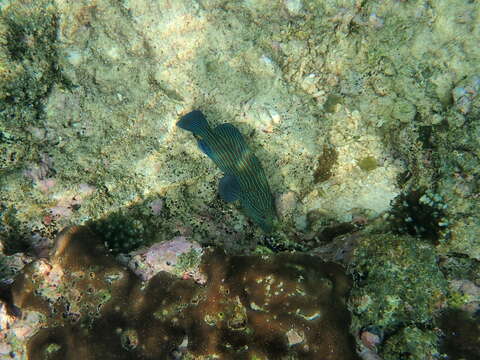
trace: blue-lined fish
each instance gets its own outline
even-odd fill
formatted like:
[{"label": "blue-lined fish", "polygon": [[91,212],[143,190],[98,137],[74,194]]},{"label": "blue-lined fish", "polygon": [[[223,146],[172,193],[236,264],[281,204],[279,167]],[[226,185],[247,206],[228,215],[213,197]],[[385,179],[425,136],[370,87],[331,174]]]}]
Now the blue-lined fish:
[{"label": "blue-lined fish", "polygon": [[219,182],[219,194],[227,203],[239,200],[246,215],[252,219],[266,232],[271,232],[276,215],[273,198],[263,169],[259,160],[247,145],[242,135],[236,127],[228,123],[222,124],[212,129],[201,111],[195,110],[183,116],[176,125],[193,133],[201,150],[210,157],[225,175]]}]

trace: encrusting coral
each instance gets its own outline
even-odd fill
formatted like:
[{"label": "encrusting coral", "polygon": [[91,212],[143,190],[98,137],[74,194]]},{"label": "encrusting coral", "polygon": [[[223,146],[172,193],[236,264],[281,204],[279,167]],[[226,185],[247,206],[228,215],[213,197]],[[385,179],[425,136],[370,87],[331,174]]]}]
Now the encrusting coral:
[{"label": "encrusting coral", "polygon": [[27,343],[27,352],[36,359],[193,359],[340,359],[345,360],[358,358],[354,350],[353,340],[348,331],[350,319],[345,304],[345,297],[350,288],[350,282],[339,265],[323,262],[313,256],[294,254],[284,254],[273,256],[227,256],[220,250],[207,250],[203,256],[201,269],[208,279],[203,286],[190,279],[183,279],[161,271],[147,282],[142,282],[129,270],[116,263],[87,227],[69,227],[57,237],[53,253],[48,260],[39,260],[30,264],[19,274],[11,290],[13,303],[23,311],[38,311],[45,316],[44,326]]}]

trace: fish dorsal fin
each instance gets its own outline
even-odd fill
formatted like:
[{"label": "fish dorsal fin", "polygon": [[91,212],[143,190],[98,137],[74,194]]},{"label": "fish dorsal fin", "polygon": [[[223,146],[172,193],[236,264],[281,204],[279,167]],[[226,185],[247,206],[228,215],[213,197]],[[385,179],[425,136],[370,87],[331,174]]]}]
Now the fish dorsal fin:
[{"label": "fish dorsal fin", "polygon": [[237,178],[233,175],[228,175],[228,174],[220,179],[219,184],[219,192],[220,196],[224,201],[229,202],[233,202],[239,199],[241,190],[240,185]]},{"label": "fish dorsal fin", "polygon": [[214,130],[214,133],[219,137],[225,140],[229,146],[229,150],[235,153],[239,154],[243,152],[249,150],[243,136],[237,128],[233,125],[228,123],[218,125]]}]

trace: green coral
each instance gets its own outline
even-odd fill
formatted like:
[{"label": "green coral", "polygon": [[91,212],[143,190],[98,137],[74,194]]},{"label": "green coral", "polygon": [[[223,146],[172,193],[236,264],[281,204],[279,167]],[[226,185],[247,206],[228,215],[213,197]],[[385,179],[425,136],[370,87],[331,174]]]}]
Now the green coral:
[{"label": "green coral", "polygon": [[382,347],[382,358],[385,360],[408,360],[431,359],[439,355],[437,348],[438,337],[434,331],[428,330],[421,330],[415,327],[410,326],[403,329],[387,339],[385,343]]},{"label": "green coral", "polygon": [[153,213],[150,204],[154,201],[158,201],[158,197],[150,197],[136,204],[111,213],[106,216],[99,219],[89,221],[87,224],[91,229],[100,239],[110,252],[114,254],[122,253],[126,253],[136,249],[141,246],[146,246],[157,241],[165,241],[175,235],[165,227],[165,217],[168,217],[168,210],[163,208],[160,214]]},{"label": "green coral", "polygon": [[145,240],[145,230],[144,226],[140,220],[130,218],[121,212],[117,212],[104,219],[92,223],[91,226],[93,231],[99,235],[104,242],[108,250],[115,254],[122,253],[126,253],[139,247]]},{"label": "green coral", "polygon": [[359,322],[362,326],[375,325],[390,331],[398,327],[415,324],[424,325],[430,323],[439,304],[445,301],[447,285],[446,281],[437,265],[435,251],[432,245],[417,238],[387,234],[368,236],[362,239],[359,248],[355,249],[355,253],[351,268],[353,273],[358,279],[355,287],[352,292],[351,307]]}]

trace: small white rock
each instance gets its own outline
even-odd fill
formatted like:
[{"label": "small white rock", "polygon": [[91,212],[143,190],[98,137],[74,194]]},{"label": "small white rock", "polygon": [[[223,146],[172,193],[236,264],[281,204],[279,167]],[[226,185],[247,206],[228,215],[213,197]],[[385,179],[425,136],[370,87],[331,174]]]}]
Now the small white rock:
[{"label": "small white rock", "polygon": [[302,11],[303,7],[303,5],[302,0],[285,0],[285,4],[286,8],[291,15],[297,15]]}]

